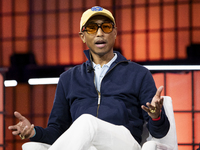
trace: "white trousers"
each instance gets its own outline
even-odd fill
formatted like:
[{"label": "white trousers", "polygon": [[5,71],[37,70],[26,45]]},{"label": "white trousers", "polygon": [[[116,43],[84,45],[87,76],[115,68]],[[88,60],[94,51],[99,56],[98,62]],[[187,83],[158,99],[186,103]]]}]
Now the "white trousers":
[{"label": "white trousers", "polygon": [[132,136],[128,129],[127,129],[123,126],[117,126],[99,119],[93,116],[88,114],[83,114],[85,115],[82,115],[72,124],[70,128],[63,133],[53,144],[48,150],[141,150],[141,146],[138,143]]}]

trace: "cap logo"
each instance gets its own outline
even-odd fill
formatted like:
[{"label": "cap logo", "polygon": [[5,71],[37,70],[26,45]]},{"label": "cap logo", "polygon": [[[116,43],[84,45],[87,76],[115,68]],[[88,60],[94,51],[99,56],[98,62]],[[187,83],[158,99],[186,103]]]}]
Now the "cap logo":
[{"label": "cap logo", "polygon": [[91,10],[94,11],[102,11],[103,9],[103,8],[99,6],[94,6],[96,7],[92,7]]}]

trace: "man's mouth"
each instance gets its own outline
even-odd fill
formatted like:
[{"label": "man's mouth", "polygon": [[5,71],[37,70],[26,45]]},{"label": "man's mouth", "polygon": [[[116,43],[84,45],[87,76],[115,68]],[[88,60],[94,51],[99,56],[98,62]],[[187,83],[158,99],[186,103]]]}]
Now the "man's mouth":
[{"label": "man's mouth", "polygon": [[106,42],[102,40],[95,42],[95,45],[99,48],[101,48],[105,46],[106,44]]}]

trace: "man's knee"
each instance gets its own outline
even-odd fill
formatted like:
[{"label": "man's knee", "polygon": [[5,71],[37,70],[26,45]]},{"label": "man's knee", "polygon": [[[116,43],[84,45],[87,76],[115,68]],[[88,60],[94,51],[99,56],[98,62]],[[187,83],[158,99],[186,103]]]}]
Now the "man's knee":
[{"label": "man's knee", "polygon": [[92,116],[94,115],[88,114],[83,114],[76,119],[81,120],[92,120],[96,118],[97,117]]},{"label": "man's knee", "polygon": [[98,127],[97,118],[89,114],[84,114],[80,116],[79,116],[72,125],[71,128],[76,128],[77,131],[77,129],[81,132],[91,132],[89,133],[93,134],[97,131]]},{"label": "man's knee", "polygon": [[156,149],[156,145],[154,141],[148,141],[144,143],[142,147],[142,150],[155,149]]},{"label": "man's knee", "polygon": [[75,121],[76,122],[82,125],[87,124],[87,125],[91,125],[95,124],[97,118],[90,114],[82,114],[82,115],[78,117]]}]

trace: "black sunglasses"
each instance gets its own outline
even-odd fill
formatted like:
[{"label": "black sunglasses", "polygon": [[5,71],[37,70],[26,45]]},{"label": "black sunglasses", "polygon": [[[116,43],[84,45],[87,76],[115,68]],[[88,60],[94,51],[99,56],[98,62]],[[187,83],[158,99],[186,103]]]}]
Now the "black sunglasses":
[{"label": "black sunglasses", "polygon": [[85,31],[89,34],[95,34],[98,30],[100,27],[104,33],[108,33],[112,32],[114,27],[114,23],[110,22],[105,22],[99,25],[96,23],[89,23],[88,25],[84,26],[83,26],[81,31],[84,32]]}]

